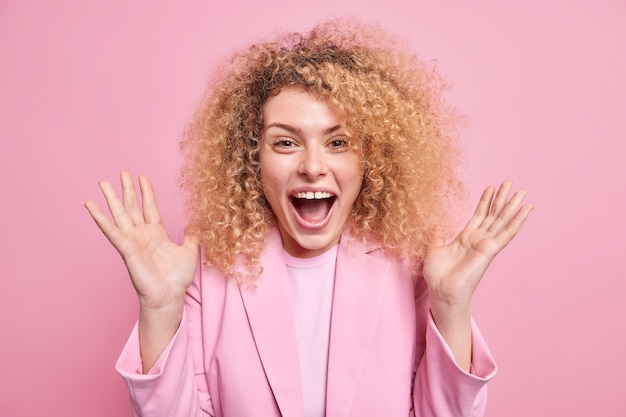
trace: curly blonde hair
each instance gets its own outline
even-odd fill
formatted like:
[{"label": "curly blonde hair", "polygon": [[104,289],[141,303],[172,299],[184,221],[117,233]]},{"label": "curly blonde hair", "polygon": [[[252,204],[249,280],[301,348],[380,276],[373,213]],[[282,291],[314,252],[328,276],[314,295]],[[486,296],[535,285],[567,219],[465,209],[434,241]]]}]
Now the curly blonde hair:
[{"label": "curly blonde hair", "polygon": [[[418,271],[427,246],[435,239],[448,234],[455,219],[455,205],[464,190],[456,172],[458,150],[451,134],[455,119],[454,112],[441,100],[444,83],[433,67],[406,51],[399,40],[376,27],[351,20],[340,19],[322,23],[306,34],[286,33],[271,41],[254,44],[236,53],[215,72],[207,93],[181,143],[181,148],[185,157],[181,175],[181,184],[188,193],[187,206],[190,216],[188,230],[198,235],[205,249],[206,262],[223,270],[227,275],[251,280],[263,269],[257,258],[275,218],[264,196],[260,178],[258,154],[260,138],[263,132],[262,107],[268,98],[285,88],[296,87],[326,99],[336,107],[363,163],[364,173],[362,189],[354,204],[348,223],[352,235],[364,240],[376,240],[388,254],[407,261]],[[242,255],[248,271],[245,275],[235,270],[235,262]]]}]

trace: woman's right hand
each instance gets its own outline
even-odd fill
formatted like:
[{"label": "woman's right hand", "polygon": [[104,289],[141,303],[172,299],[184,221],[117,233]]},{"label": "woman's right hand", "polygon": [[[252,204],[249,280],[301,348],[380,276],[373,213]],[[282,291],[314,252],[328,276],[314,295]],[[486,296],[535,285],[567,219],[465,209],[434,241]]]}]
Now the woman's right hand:
[{"label": "woman's right hand", "polygon": [[144,367],[155,360],[175,332],[182,316],[185,291],[192,282],[198,258],[198,242],[194,236],[185,235],[183,245],[177,245],[170,240],[162,222],[150,180],[143,175],[138,178],[143,203],[140,207],[133,180],[129,172],[121,171],[120,176],[122,187],[122,201],[118,196],[109,182],[101,181],[99,185],[104,195],[113,221],[92,201],[85,201],[84,205],[100,229],[123,258],[140,301],[140,315],[139,322],[140,340]]}]

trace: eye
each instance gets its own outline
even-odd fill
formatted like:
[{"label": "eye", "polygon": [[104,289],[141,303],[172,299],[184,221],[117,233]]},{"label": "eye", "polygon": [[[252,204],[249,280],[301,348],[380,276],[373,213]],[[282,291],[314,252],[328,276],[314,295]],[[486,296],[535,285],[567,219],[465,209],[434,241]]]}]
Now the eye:
[{"label": "eye", "polygon": [[336,150],[344,150],[348,148],[348,142],[346,138],[342,137],[336,137],[338,138],[334,138],[329,142],[328,146],[333,149]]},{"label": "eye", "polygon": [[295,146],[295,142],[292,140],[288,138],[279,138],[273,142],[273,146],[279,148],[284,148],[286,149],[291,148]]}]

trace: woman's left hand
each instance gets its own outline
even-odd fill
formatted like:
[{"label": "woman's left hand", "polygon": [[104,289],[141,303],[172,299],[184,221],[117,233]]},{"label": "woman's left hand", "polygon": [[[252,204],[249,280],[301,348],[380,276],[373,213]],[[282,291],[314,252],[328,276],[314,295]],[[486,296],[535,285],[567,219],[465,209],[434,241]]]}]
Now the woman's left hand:
[{"label": "woman's left hand", "polygon": [[486,188],[481,197],[475,212],[467,224],[453,241],[447,244],[442,240],[430,246],[423,263],[423,275],[429,290],[431,314],[438,329],[452,351],[459,366],[469,372],[472,358],[470,302],[473,294],[489,265],[498,253],[509,243],[522,227],[532,208],[529,204],[521,205],[526,193],[520,190],[510,196],[512,182],[505,181],[496,192],[493,186]]},{"label": "woman's left hand", "polygon": [[472,295],[489,265],[495,257],[514,237],[519,231],[532,209],[530,204],[521,205],[526,193],[521,190],[510,196],[512,181],[505,181],[495,194],[495,187],[491,186],[484,190],[474,214],[461,232],[447,245],[442,241],[430,247],[424,260],[423,274],[428,285],[431,300],[450,306],[469,303]]}]

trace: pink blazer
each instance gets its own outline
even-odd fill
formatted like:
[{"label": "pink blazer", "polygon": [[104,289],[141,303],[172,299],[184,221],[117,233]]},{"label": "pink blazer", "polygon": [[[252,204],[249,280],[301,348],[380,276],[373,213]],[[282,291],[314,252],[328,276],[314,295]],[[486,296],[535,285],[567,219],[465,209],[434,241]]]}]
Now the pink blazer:
[{"label": "pink blazer", "polygon": [[[135,327],[117,363],[117,368],[128,387],[134,416],[265,416],[304,417],[295,326],[280,235],[274,229],[260,258],[265,270],[256,280],[256,287],[239,286],[216,269],[199,266],[193,283],[188,292],[183,320],[178,331],[150,372],[142,376],[137,331]],[[327,417],[369,416],[386,417],[402,416],[443,417],[482,416],[486,401],[486,382],[495,374],[496,366],[477,328],[473,325],[473,348],[472,375],[458,367],[430,316],[428,294],[423,280],[414,280],[402,266],[382,254],[379,248],[362,244],[344,234],[338,248],[329,351],[326,410]]]}]

